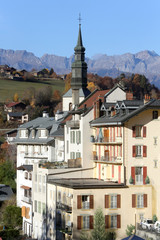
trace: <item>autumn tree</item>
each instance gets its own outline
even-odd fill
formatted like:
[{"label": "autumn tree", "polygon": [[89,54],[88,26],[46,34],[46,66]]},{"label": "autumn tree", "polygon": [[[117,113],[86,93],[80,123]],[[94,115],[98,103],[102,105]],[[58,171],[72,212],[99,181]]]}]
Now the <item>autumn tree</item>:
[{"label": "autumn tree", "polygon": [[65,92],[67,92],[71,87],[71,83],[72,73],[68,73],[70,74],[67,74],[65,81]]},{"label": "autumn tree", "polygon": [[53,94],[53,99],[57,101],[60,101],[61,99],[61,95],[59,90],[55,90]]},{"label": "autumn tree", "polygon": [[49,86],[42,88],[37,90],[35,96],[35,105],[42,106],[50,105],[52,98],[52,88]]},{"label": "autumn tree", "polygon": [[35,93],[36,91],[34,87],[29,87],[31,88],[28,88],[24,91],[22,100],[26,105],[30,105],[33,100],[35,97]]},{"label": "autumn tree", "polygon": [[18,102],[19,98],[17,93],[15,93],[13,99],[14,102]]},{"label": "autumn tree", "polygon": [[89,82],[87,87],[92,93],[96,88],[95,83],[93,82]]}]

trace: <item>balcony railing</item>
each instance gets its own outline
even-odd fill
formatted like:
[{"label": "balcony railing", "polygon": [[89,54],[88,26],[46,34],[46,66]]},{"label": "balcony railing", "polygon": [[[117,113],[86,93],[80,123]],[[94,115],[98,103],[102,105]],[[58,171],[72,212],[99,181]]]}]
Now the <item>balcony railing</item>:
[{"label": "balcony railing", "polygon": [[66,126],[71,128],[72,129],[79,129],[80,125],[80,121],[78,120],[71,120],[66,122]]},{"label": "balcony railing", "polygon": [[60,203],[62,202],[57,202],[56,204],[56,208],[62,210],[63,211],[67,211],[65,212],[71,213],[72,211],[72,206],[66,204]]},{"label": "balcony railing", "polygon": [[22,200],[23,201],[27,203],[31,204],[31,200],[32,202],[31,197],[22,196],[21,198]]},{"label": "balcony railing", "polygon": [[91,136],[91,142],[98,144],[105,144],[116,143],[121,144],[122,142],[122,136],[110,137],[104,137],[102,138]]},{"label": "balcony railing", "polygon": [[122,161],[122,157],[113,156],[103,157],[105,156],[100,157],[97,155],[93,155],[93,160],[95,161],[110,162],[116,162],[117,163]]}]

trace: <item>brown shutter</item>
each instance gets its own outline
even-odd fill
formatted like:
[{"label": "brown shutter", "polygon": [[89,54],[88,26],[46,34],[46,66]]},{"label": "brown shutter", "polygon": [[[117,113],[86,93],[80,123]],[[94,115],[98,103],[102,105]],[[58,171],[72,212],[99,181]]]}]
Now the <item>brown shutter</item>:
[{"label": "brown shutter", "polygon": [[136,127],[134,125],[132,128],[132,137],[136,137]]},{"label": "brown shutter", "polygon": [[92,195],[90,195],[90,209],[93,209],[94,207],[94,196]]},{"label": "brown shutter", "polygon": [[117,208],[121,208],[121,195],[118,194],[117,197]]},{"label": "brown shutter", "polygon": [[136,206],[136,194],[132,194],[132,208],[135,208]]},{"label": "brown shutter", "polygon": [[105,208],[109,208],[109,195],[105,195]]},{"label": "brown shutter", "polygon": [[144,203],[144,207],[147,207],[147,194],[144,194],[143,197]]},{"label": "brown shutter", "polygon": [[77,198],[77,209],[81,209],[81,201],[82,203],[81,199],[81,195],[78,195]]},{"label": "brown shutter", "polygon": [[143,157],[147,157],[147,146],[143,146]]},{"label": "brown shutter", "polygon": [[91,214],[90,219],[90,229],[93,229],[93,216]]},{"label": "brown shutter", "polygon": [[145,184],[145,180],[147,176],[147,167],[143,167],[143,184]]},{"label": "brown shutter", "polygon": [[133,179],[133,184],[135,184],[135,167],[131,167],[131,175]]},{"label": "brown shutter", "polygon": [[105,215],[105,228],[109,228],[109,215]]},{"label": "brown shutter", "polygon": [[77,216],[77,229],[79,230],[83,227],[81,226],[82,224],[82,216]]},{"label": "brown shutter", "polygon": [[26,207],[24,206],[22,206],[21,212],[21,216],[24,217],[26,216]]},{"label": "brown shutter", "polygon": [[136,157],[136,146],[132,146],[132,157]]},{"label": "brown shutter", "polygon": [[26,208],[26,213],[25,217],[26,219],[30,219],[29,212],[30,212],[30,208]]},{"label": "brown shutter", "polygon": [[117,228],[121,228],[121,215],[117,215]]},{"label": "brown shutter", "polygon": [[143,130],[143,137],[146,137],[146,127],[144,125]]}]

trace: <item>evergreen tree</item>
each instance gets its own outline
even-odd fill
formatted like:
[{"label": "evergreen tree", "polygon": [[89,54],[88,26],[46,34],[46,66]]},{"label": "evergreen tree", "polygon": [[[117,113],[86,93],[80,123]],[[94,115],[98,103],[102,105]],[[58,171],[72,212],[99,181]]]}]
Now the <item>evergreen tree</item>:
[{"label": "evergreen tree", "polygon": [[105,218],[101,209],[97,209],[94,217],[94,228],[91,234],[91,239],[94,240],[106,240],[107,238],[105,228]]}]

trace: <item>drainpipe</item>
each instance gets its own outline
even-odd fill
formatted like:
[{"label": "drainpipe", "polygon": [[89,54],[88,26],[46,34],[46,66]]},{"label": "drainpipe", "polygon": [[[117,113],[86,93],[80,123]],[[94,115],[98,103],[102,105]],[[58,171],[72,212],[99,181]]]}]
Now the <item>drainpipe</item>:
[{"label": "drainpipe", "polygon": [[46,180],[46,240],[47,238],[47,225],[48,221],[47,214],[48,209],[47,205],[48,201],[47,196],[47,182],[48,178],[47,174],[45,174]]}]

